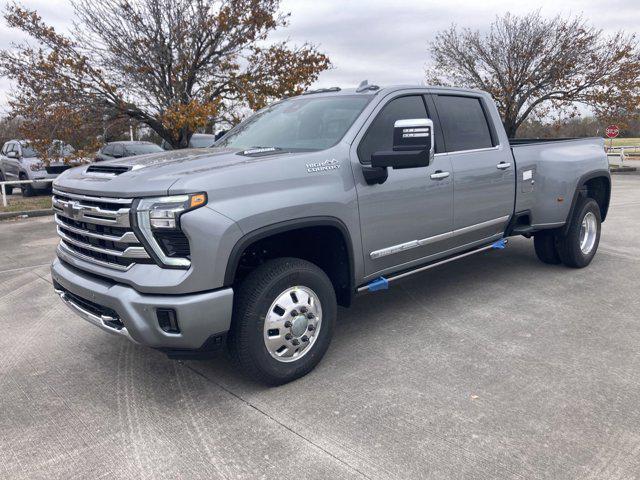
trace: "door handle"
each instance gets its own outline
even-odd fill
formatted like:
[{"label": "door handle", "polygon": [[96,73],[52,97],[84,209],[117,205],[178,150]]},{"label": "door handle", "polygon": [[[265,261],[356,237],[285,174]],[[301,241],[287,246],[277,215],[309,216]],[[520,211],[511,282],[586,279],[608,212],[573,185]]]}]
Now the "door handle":
[{"label": "door handle", "polygon": [[511,167],[511,163],[509,162],[500,162],[496,167],[501,170],[505,170]]},{"label": "door handle", "polygon": [[434,180],[441,180],[446,178],[449,177],[450,173],[451,172],[445,172],[438,170],[437,171],[430,175],[430,178]]}]

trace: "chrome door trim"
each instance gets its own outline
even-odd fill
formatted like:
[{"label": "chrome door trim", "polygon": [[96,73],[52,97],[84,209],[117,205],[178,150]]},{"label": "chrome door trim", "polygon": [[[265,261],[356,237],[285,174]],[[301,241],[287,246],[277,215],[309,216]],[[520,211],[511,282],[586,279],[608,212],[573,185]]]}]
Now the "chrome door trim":
[{"label": "chrome door trim", "polygon": [[472,225],[458,229],[422,239],[409,241],[404,243],[391,246],[371,252],[369,257],[372,259],[377,259],[386,256],[406,251],[415,248],[431,244],[450,238],[461,235],[484,228],[505,223],[509,220],[510,216],[506,215],[498,218]]},{"label": "chrome door trim", "polygon": [[501,217],[483,222],[454,230],[453,232],[454,236],[462,235],[473,231],[507,222],[511,216],[507,215]]}]

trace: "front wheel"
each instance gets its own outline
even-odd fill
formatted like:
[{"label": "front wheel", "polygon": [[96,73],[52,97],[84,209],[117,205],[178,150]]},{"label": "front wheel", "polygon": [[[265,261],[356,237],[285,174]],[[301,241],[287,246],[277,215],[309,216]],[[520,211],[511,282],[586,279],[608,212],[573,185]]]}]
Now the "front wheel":
[{"label": "front wheel", "polygon": [[234,311],[229,338],[229,346],[232,357],[244,372],[254,379],[272,385],[283,384],[305,375],[317,365],[326,352],[330,343],[337,314],[337,304],[333,285],[322,269],[307,261],[294,258],[282,258],[268,261],[250,273],[237,290],[234,301]]},{"label": "front wheel", "polygon": [[558,239],[558,253],[563,263],[569,267],[578,268],[582,268],[588,266],[595,255],[599,244],[601,229],[601,219],[599,206],[595,200],[590,198],[581,198],[578,203],[572,217],[567,234]]},{"label": "front wheel", "polygon": [[[32,184],[27,183],[25,184],[20,184],[21,186],[22,196],[25,197],[31,197],[35,195],[35,191],[32,185]],[[19,178],[22,182],[23,180],[25,181],[29,179],[24,174],[20,174]]]}]

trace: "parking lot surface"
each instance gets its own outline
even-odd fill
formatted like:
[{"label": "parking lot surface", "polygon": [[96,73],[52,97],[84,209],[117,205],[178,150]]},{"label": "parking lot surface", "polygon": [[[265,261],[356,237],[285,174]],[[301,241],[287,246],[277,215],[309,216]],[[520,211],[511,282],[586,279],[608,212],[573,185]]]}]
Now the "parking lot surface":
[{"label": "parking lot surface", "polygon": [[609,219],[604,223],[599,251],[590,267],[580,270],[541,264],[535,257],[531,240],[513,238],[506,250],[479,254],[400,281],[388,291],[358,297],[350,310],[341,310],[334,340],[323,362],[310,375],[280,388],[267,388],[243,379],[223,358],[214,362],[172,361],[160,353],[107,334],[76,317],[53,294],[48,268],[57,242],[51,217],[0,223],[0,478],[303,478],[334,479],[373,478],[620,479],[640,476],[640,176],[616,176]]}]

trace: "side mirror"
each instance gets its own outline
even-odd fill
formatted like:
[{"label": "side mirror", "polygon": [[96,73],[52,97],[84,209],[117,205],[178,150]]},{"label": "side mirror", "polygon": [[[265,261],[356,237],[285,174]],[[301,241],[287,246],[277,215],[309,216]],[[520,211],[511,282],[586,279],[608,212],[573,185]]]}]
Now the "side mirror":
[{"label": "side mirror", "polygon": [[7,152],[6,156],[9,158],[15,159],[19,159],[19,157],[18,152],[14,151],[9,151],[11,152]]},{"label": "side mirror", "polygon": [[393,151],[389,152],[377,152],[372,155],[371,164],[372,167],[390,167],[396,169],[425,167],[430,164],[434,154],[433,122],[429,119],[408,119],[404,120],[397,120],[394,125]]},{"label": "side mirror", "polygon": [[215,134],[214,140],[216,141],[218,140],[225,135],[228,131],[229,130],[222,130]]},{"label": "side mirror", "polygon": [[392,151],[373,152],[371,159],[371,166],[362,167],[365,179],[368,184],[384,183],[388,177],[387,168],[401,169],[427,167],[433,159],[434,151],[433,121],[429,119],[402,119],[394,122],[393,143]]}]

